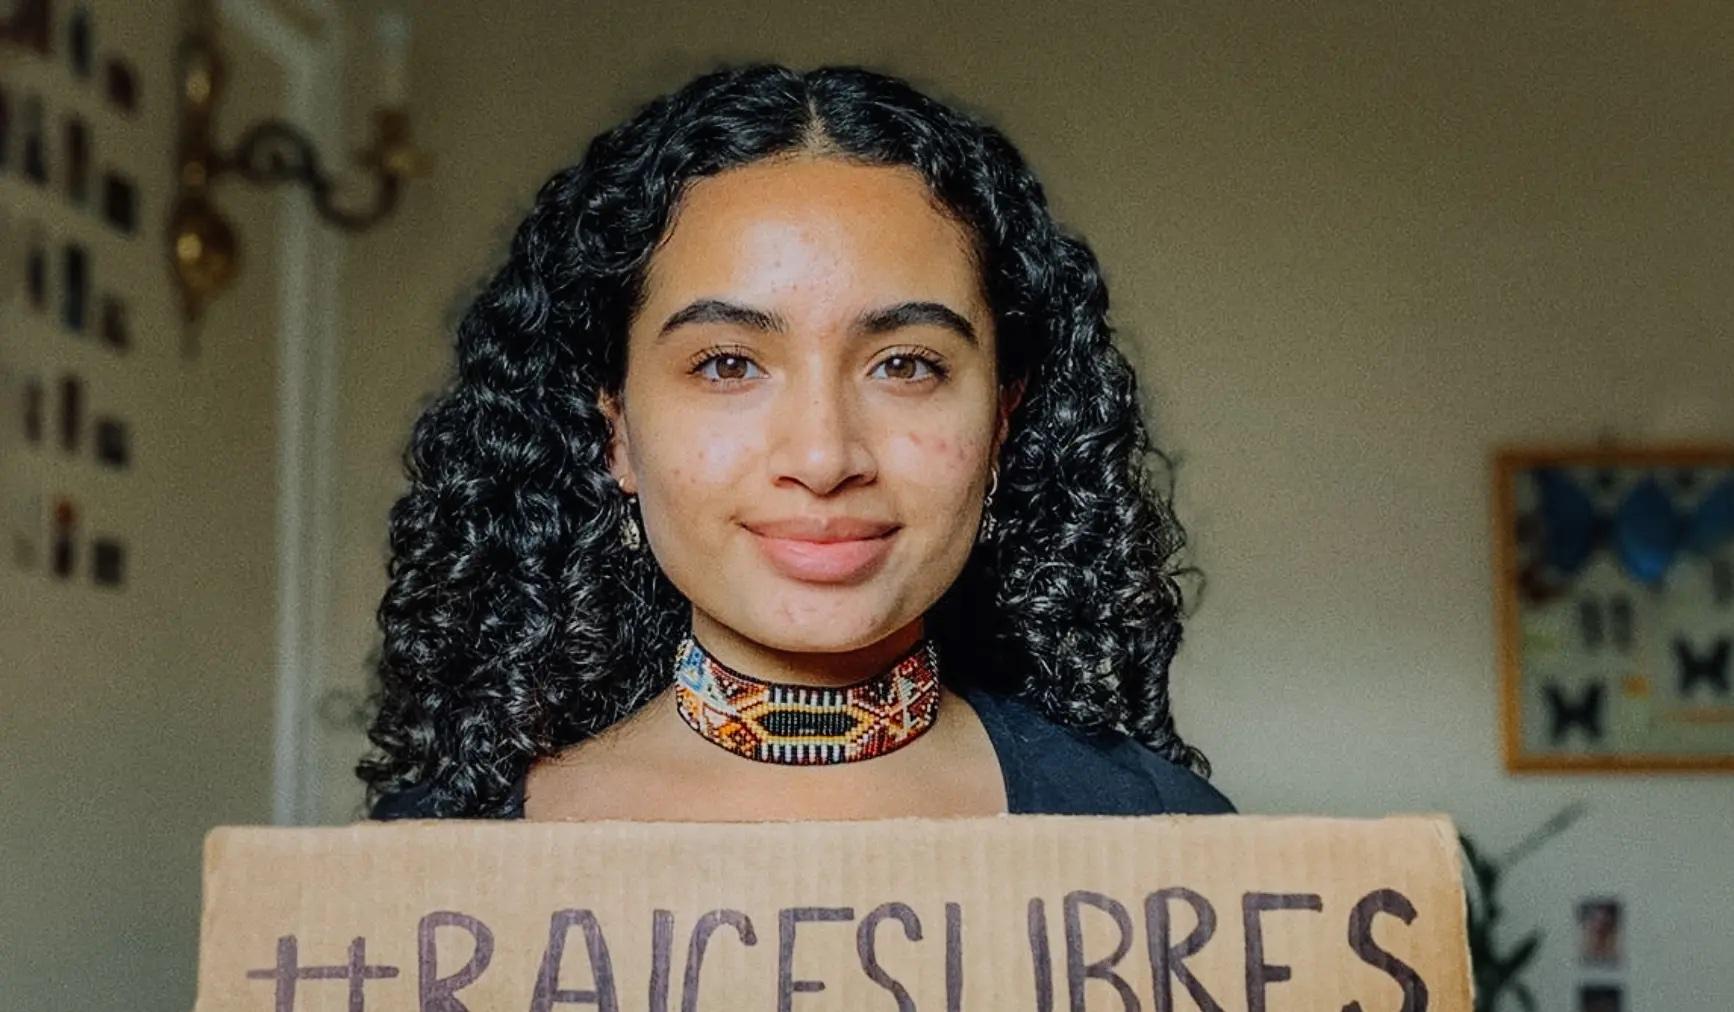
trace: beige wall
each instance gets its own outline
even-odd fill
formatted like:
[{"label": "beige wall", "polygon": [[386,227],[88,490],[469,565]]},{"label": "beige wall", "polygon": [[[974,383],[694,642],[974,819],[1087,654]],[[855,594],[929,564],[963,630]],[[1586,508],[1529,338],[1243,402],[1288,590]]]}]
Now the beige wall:
[{"label": "beige wall", "polygon": [[[1728,913],[1734,890],[1734,781],[1727,777],[1507,777],[1497,756],[1485,455],[1503,440],[1734,439],[1734,288],[1725,278],[1734,252],[1734,10],[1720,3],[1548,3],[1171,5],[774,3],[423,5],[417,17],[412,84],[420,138],[439,160],[436,177],[410,188],[400,220],[354,243],[343,378],[340,544],[333,658],[356,658],[335,680],[358,677],[383,579],[385,512],[401,486],[398,456],[420,398],[445,376],[450,320],[470,287],[493,265],[539,182],[636,103],[723,59],[863,63],[895,71],[1002,124],[1039,169],[1061,218],[1092,240],[1106,267],[1120,330],[1144,377],[1160,443],[1182,457],[1181,508],[1211,586],[1175,668],[1181,728],[1213,757],[1218,783],[1248,812],[1446,810],[1494,846],[1511,842],[1568,799],[1587,799],[1591,816],[1509,883],[1513,930],[1539,925],[1550,937],[1531,979],[1549,1010],[1573,1007],[1572,902],[1580,895],[1614,891],[1629,902],[1632,1009],[1725,1010],[1734,999]],[[351,818],[358,796],[340,794],[358,740],[328,750],[327,818]]]},{"label": "beige wall", "polygon": [[[24,229],[41,228],[51,245],[49,313],[32,311],[22,293],[22,268],[0,281],[0,370],[8,377],[0,452],[0,489],[7,503],[5,564],[0,569],[0,1003],[5,1012],[70,1008],[185,1009],[191,1006],[199,917],[199,862],[203,834],[212,824],[269,822],[272,811],[275,589],[276,283],[283,266],[271,237],[291,225],[269,193],[239,189],[222,202],[242,231],[256,238],[233,293],[212,310],[195,355],[187,358],[160,241],[173,148],[172,21],[125,0],[89,2],[99,70],[90,82],[74,78],[58,42],[52,59],[0,48],[0,74],[12,95],[34,93],[44,100],[50,186],[29,185],[17,170],[17,133],[0,192],[10,229],[0,228],[0,245],[21,248]],[[79,449],[69,454],[59,445],[59,399],[48,389],[45,442],[32,446],[21,437],[17,380],[81,376],[85,407]],[[275,108],[284,82],[257,43],[237,35],[231,55],[251,68],[229,95],[229,112],[250,119]],[[60,327],[60,246],[70,240],[90,249],[91,305],[86,333],[76,337]],[[65,201],[62,119],[75,113],[91,127],[92,199],[87,209]],[[47,514],[25,515],[64,496],[79,509],[73,573],[61,578],[50,571]],[[102,223],[99,171],[121,170],[138,182],[137,232],[127,237]],[[137,70],[139,112],[129,117],[102,99],[100,59],[121,53]],[[131,462],[123,471],[99,465],[92,450],[94,416],[113,414],[129,426]],[[97,337],[99,294],[121,295],[129,310],[131,346],[119,352]],[[122,585],[98,587],[91,578],[93,535],[116,536],[126,548]],[[17,535],[32,545],[22,566],[13,549]],[[71,7],[56,5],[56,40]]]}]

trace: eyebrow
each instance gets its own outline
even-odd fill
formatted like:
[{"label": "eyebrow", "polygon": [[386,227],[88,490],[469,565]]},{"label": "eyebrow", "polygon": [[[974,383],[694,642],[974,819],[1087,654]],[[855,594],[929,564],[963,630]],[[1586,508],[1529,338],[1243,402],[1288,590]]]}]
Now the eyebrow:
[{"label": "eyebrow", "polygon": [[[929,301],[905,301],[891,306],[867,310],[857,315],[850,328],[852,335],[863,336],[882,334],[904,327],[927,324],[951,330],[973,346],[978,342],[975,329],[966,318],[941,303]],[[780,315],[717,299],[700,299],[673,313],[662,325],[657,334],[658,341],[682,325],[697,323],[725,323],[777,334],[787,334],[790,328]]]}]

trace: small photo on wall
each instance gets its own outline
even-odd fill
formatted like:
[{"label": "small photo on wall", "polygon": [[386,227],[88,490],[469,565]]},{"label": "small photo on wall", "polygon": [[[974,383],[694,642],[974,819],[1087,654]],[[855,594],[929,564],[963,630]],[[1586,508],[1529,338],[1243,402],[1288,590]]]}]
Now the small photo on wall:
[{"label": "small photo on wall", "polygon": [[124,421],[108,416],[99,416],[95,421],[95,433],[96,455],[99,462],[114,468],[124,468],[128,465],[130,456],[128,430]]},{"label": "small photo on wall", "polygon": [[1580,943],[1580,958],[1584,965],[1604,967],[1617,966],[1622,962],[1622,903],[1616,897],[1592,897],[1580,900],[1577,909]]},{"label": "small photo on wall", "polygon": [[30,95],[25,98],[21,146],[22,165],[25,177],[36,184],[46,184],[49,176],[45,152],[43,104],[40,96]]},{"label": "small photo on wall", "polygon": [[120,56],[108,56],[104,64],[104,90],[107,100],[118,109],[129,114],[137,112],[138,100],[136,76],[130,63]]},{"label": "small photo on wall", "polygon": [[67,374],[61,378],[60,393],[60,438],[62,449],[69,453],[76,452],[80,444],[80,437],[83,430],[83,413],[84,391],[83,381],[75,374]]},{"label": "small photo on wall", "polygon": [[81,6],[74,10],[69,19],[67,28],[68,40],[67,45],[69,59],[74,73],[81,78],[91,77],[92,65],[92,36],[90,16],[88,10]]},{"label": "small photo on wall", "polygon": [[0,5],[0,44],[10,42],[30,47],[40,54],[47,55],[52,51],[52,18],[49,0],[8,0]]},{"label": "small photo on wall", "polygon": [[71,577],[76,559],[75,539],[77,523],[77,508],[69,499],[61,498],[55,503],[50,547],[52,572],[60,578]]},{"label": "small photo on wall", "polygon": [[110,170],[103,174],[103,214],[106,222],[122,233],[131,234],[137,231],[137,199],[136,188],[132,180],[125,174]]},{"label": "small photo on wall", "polygon": [[61,309],[62,325],[72,333],[81,333],[85,330],[88,306],[89,258],[86,249],[79,243],[67,243],[63,250],[62,269]]},{"label": "small photo on wall", "polygon": [[87,203],[89,196],[91,142],[89,129],[85,121],[75,115],[65,120],[65,180],[67,198],[73,205],[82,206]]},{"label": "small photo on wall", "polygon": [[46,310],[48,299],[48,254],[40,229],[33,231],[28,252],[26,256],[26,287],[30,308],[40,312]]},{"label": "small photo on wall", "polygon": [[10,103],[3,82],[0,82],[0,170],[4,170],[9,160],[12,116]]},{"label": "small photo on wall", "polygon": [[44,391],[41,379],[32,377],[25,382],[23,401],[23,430],[25,441],[31,444],[41,444],[43,437]]},{"label": "small photo on wall", "polygon": [[1623,991],[1618,985],[1596,984],[1581,986],[1579,992],[1578,1012],[1624,1012]]},{"label": "small photo on wall", "polygon": [[116,349],[123,350],[130,344],[130,329],[128,325],[126,303],[119,296],[105,295],[102,300],[100,331],[103,342]]},{"label": "small photo on wall", "polygon": [[117,539],[105,537],[95,538],[92,545],[92,579],[99,586],[120,586],[124,581],[125,559],[124,547]]}]

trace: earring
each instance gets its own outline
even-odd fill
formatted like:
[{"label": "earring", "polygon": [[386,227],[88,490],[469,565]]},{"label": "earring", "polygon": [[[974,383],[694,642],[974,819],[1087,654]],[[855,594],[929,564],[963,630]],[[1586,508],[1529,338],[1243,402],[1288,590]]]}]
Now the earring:
[{"label": "earring", "polygon": [[643,543],[643,536],[633,511],[633,505],[637,496],[629,493],[626,498],[626,515],[620,531],[620,540],[629,551],[637,552]]},{"label": "earring", "polygon": [[984,500],[981,527],[978,533],[977,544],[983,544],[992,540],[996,528],[996,524],[991,509],[994,493],[997,489],[998,464],[993,467],[989,490]]}]

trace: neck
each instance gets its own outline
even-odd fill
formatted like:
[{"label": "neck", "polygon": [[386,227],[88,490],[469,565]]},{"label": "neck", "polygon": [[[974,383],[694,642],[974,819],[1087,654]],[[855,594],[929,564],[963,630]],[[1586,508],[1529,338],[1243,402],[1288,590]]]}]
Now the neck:
[{"label": "neck", "polygon": [[816,687],[837,687],[851,684],[884,672],[919,642],[925,633],[924,622],[920,617],[893,633],[865,646],[837,652],[817,652],[776,648],[746,638],[694,607],[691,623],[693,636],[712,657],[729,667],[764,681]]}]

